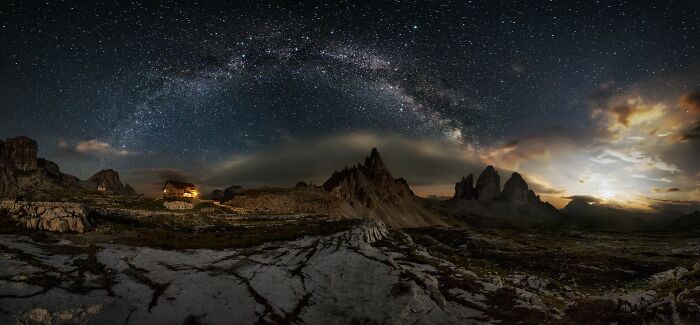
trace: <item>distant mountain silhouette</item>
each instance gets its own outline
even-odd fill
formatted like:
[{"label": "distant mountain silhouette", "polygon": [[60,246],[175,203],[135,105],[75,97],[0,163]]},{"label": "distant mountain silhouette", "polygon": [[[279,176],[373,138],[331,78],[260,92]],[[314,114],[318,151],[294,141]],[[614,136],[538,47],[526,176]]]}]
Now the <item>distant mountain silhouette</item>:
[{"label": "distant mountain silhouette", "polygon": [[453,198],[444,202],[434,202],[433,206],[446,214],[472,225],[481,226],[512,226],[521,227],[550,224],[562,217],[559,211],[549,203],[542,202],[539,196],[529,188],[526,182],[519,173],[513,173],[505,183],[502,191],[500,187],[500,176],[493,166],[488,166],[478,177],[475,185],[473,185],[473,174],[463,177],[455,186],[455,192]]}]

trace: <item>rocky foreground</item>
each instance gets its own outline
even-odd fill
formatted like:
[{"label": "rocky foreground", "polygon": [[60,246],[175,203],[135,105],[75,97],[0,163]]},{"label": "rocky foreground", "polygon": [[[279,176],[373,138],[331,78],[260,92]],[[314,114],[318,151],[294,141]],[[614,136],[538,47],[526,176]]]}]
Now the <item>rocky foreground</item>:
[{"label": "rocky foreground", "polygon": [[37,324],[83,323],[106,324],[230,324],[281,323],[332,324],[360,323],[429,324],[562,323],[695,323],[700,317],[700,239],[693,237],[668,239],[623,236],[619,237],[580,233],[565,235],[461,232],[435,229],[400,231],[386,228],[381,222],[369,221],[340,232],[265,243],[244,248],[215,250],[207,249],[168,250],[103,242],[84,242],[82,235],[48,234],[26,236],[13,234],[0,235],[0,324]]}]

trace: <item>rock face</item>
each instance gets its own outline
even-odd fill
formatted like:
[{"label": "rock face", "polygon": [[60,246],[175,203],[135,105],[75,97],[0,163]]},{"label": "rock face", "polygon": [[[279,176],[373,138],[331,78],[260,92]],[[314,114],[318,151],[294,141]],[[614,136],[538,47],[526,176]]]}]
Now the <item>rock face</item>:
[{"label": "rock face", "polygon": [[386,167],[376,148],[373,148],[369,156],[365,158],[364,164],[360,164],[350,169],[346,168],[340,172],[336,172],[323,184],[323,188],[328,191],[343,199],[354,199],[360,202],[366,207],[372,209],[377,207],[380,201],[385,201],[396,202],[403,198],[408,198],[414,196],[404,179],[394,179]]},{"label": "rock face", "polygon": [[519,173],[515,172],[506,182],[504,186],[502,194],[502,198],[507,201],[517,205],[524,205],[531,201],[533,196],[535,192],[529,191],[527,183],[524,180]]},{"label": "rock face", "polygon": [[25,202],[3,201],[0,204],[0,211],[8,215],[20,225],[28,229],[56,232],[69,232],[82,233],[90,227],[87,217],[86,211],[81,205],[74,203],[44,202]]},{"label": "rock face", "polygon": [[61,173],[57,165],[54,163],[45,159],[37,158],[37,142],[24,136],[12,138],[0,143],[0,198],[15,198],[34,193],[58,190],[59,189],[79,189],[79,180],[73,176]]},{"label": "rock face", "polygon": [[0,142],[0,198],[21,199],[25,197],[31,197],[37,194],[59,191],[80,191],[85,186],[97,188],[97,182],[91,183],[92,178],[106,181],[116,175],[116,182],[112,181],[106,183],[114,189],[121,189],[121,194],[133,193],[133,189],[127,185],[121,186],[116,172],[110,173],[97,174],[85,183],[74,176],[62,173],[58,165],[50,160],[37,157],[38,146],[36,141],[24,136],[20,136]]},{"label": "rock face", "polygon": [[490,225],[527,226],[554,221],[561,216],[558,210],[548,203],[542,202],[535,192],[529,189],[527,184],[520,174],[514,173],[506,182],[502,191],[500,191],[500,178],[493,166],[488,166],[479,177],[473,191],[470,193],[472,176],[471,174],[455,185],[455,193],[453,199],[447,202],[448,212],[463,219],[473,220],[480,225]]},{"label": "rock face", "polygon": [[38,146],[36,141],[25,136],[19,136],[17,137],[8,139],[0,144],[3,147],[0,150],[3,159],[9,163],[15,170],[24,171],[33,171],[37,169],[37,160]]},{"label": "rock face", "polygon": [[500,191],[500,177],[496,171],[493,166],[488,166],[481,174],[478,178],[476,184],[475,188],[477,199],[480,201],[490,201],[495,199],[499,197]]},{"label": "rock face", "polygon": [[404,179],[394,179],[386,166],[377,149],[375,147],[362,164],[336,172],[321,186],[329,193],[347,203],[355,215],[359,217],[370,217],[379,218],[392,227],[410,227],[436,225],[446,225],[441,217],[421,204],[420,199],[412,192]]},{"label": "rock face", "polygon": [[111,169],[107,169],[99,172],[92,176],[86,181],[81,184],[84,189],[95,191],[102,191],[112,193],[127,195],[136,195],[135,191],[128,185],[123,185],[120,180],[119,173]]},{"label": "rock face", "polygon": [[461,181],[455,184],[455,191],[454,198],[470,200],[476,197],[475,196],[473,181],[473,174],[470,173],[466,178],[462,177]]},{"label": "rock face", "polygon": [[167,201],[163,203],[163,204],[166,209],[173,210],[184,210],[193,209],[194,205],[191,203],[186,202],[182,201]]}]

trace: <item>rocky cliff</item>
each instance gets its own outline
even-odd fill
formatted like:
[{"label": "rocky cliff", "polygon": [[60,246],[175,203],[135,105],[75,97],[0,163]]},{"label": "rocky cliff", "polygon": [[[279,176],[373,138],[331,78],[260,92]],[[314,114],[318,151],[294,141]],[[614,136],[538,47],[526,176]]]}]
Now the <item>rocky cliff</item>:
[{"label": "rocky cliff", "polygon": [[103,170],[90,177],[86,182],[82,182],[81,186],[85,189],[93,191],[101,191],[118,194],[127,195],[135,195],[135,192],[131,186],[122,184],[120,180],[119,173],[111,169]]},{"label": "rocky cliff", "polygon": [[0,197],[7,198],[15,198],[38,192],[62,189],[79,189],[79,180],[72,176],[61,173],[58,166],[54,163],[48,160],[37,157],[38,147],[36,141],[24,136],[20,136],[0,142]]},{"label": "rocky cliff", "polygon": [[321,186],[332,195],[342,200],[356,216],[378,218],[393,227],[412,227],[438,225],[446,225],[444,219],[436,213],[424,206],[421,202],[421,198],[415,196],[404,179],[396,179],[391,175],[379,153],[375,147],[365,159],[363,164],[337,171]]},{"label": "rocky cliff", "polygon": [[475,198],[475,192],[474,187],[473,174],[469,174],[466,178],[462,177],[461,181],[455,184],[455,191],[454,198],[470,200]]},{"label": "rocky cliff", "polygon": [[488,166],[480,175],[477,180],[475,188],[476,198],[481,201],[490,201],[495,199],[499,196],[500,192],[500,177],[496,171],[492,166]]},{"label": "rocky cliff", "polygon": [[541,201],[534,191],[530,190],[526,182],[519,173],[513,173],[505,183],[502,192],[500,188],[500,176],[493,166],[488,166],[478,177],[475,187],[471,189],[471,183],[473,178],[472,174],[455,184],[455,197],[446,203],[447,212],[451,214],[479,224],[488,224],[530,225],[551,222],[560,217],[559,211],[548,203]]},{"label": "rocky cliff", "polygon": [[17,137],[8,139],[4,142],[0,141],[0,145],[2,148],[0,151],[2,159],[9,163],[13,169],[21,171],[33,171],[37,169],[37,160],[38,146],[36,141],[25,136],[19,136]]},{"label": "rocky cliff", "polygon": [[506,201],[518,205],[524,205],[529,203],[528,196],[528,185],[519,173],[515,172],[506,182],[504,186],[503,191],[501,194],[502,198]]},{"label": "rocky cliff", "polygon": [[49,160],[37,157],[38,151],[37,141],[24,136],[20,136],[0,142],[0,198],[16,199],[37,194],[58,191],[78,191],[83,190],[85,186],[90,187],[100,181],[104,181],[114,189],[119,189],[121,194],[134,193],[128,185],[122,186],[115,171],[104,171],[95,175],[86,182],[82,182],[76,177],[61,172],[57,164]]}]

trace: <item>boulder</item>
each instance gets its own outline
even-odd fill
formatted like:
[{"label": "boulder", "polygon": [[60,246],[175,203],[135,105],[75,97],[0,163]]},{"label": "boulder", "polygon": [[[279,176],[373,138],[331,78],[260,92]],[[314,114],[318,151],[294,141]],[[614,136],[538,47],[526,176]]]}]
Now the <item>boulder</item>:
[{"label": "boulder", "polygon": [[493,166],[488,166],[481,174],[478,178],[476,183],[475,190],[478,201],[491,201],[498,198],[500,194],[500,177],[496,171]]},{"label": "boulder", "polygon": [[462,177],[461,181],[455,184],[455,191],[454,198],[461,199],[470,200],[475,198],[475,194],[473,182],[473,174],[469,174],[466,178]]},{"label": "boulder", "polygon": [[82,206],[76,204],[51,202],[23,202],[3,201],[0,205],[0,211],[4,211],[21,226],[33,230],[38,230],[54,232],[69,232],[82,233],[86,231],[90,228],[86,211]]},{"label": "boulder", "polygon": [[182,201],[167,201],[163,203],[164,207],[169,210],[184,210],[193,209],[194,205],[191,203],[186,202]]},{"label": "boulder", "polygon": [[678,267],[673,269],[658,273],[655,274],[650,277],[650,281],[651,285],[656,286],[669,282],[674,281],[678,281],[690,271],[684,267]]}]

